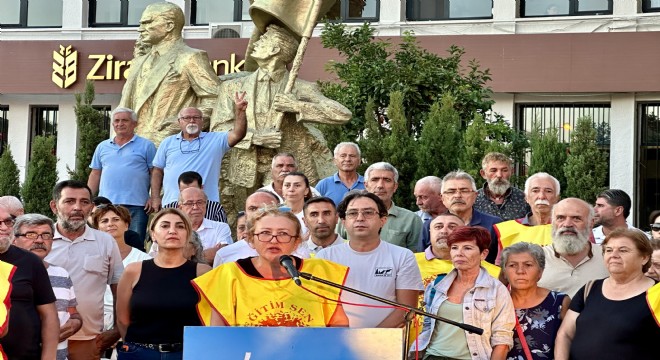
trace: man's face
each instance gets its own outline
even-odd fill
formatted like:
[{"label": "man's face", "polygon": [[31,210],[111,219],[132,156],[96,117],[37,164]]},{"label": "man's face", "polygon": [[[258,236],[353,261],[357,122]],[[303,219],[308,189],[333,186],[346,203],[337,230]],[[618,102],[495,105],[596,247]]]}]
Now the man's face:
[{"label": "man's face", "polygon": [[360,162],[358,155],[357,149],[353,146],[347,145],[348,146],[343,146],[339,149],[337,154],[334,158],[334,163],[338,170],[345,172],[355,172]]},{"label": "man's face", "polygon": [[165,20],[164,17],[160,16],[156,10],[148,9],[144,11],[140,20],[140,25],[138,29],[142,42],[152,45],[157,45],[173,30],[173,24]]},{"label": "man's face", "polygon": [[[43,260],[48,255],[51,250],[53,241],[52,237],[54,235],[50,226],[45,224],[44,225],[28,226],[21,226],[18,231],[19,236],[15,236],[14,244],[19,247],[33,253]],[[31,239],[27,236],[39,236],[35,239]],[[44,236],[49,239],[43,239]]]},{"label": "man's face", "polygon": [[470,211],[476,199],[477,194],[473,189],[471,181],[467,179],[454,179],[446,181],[444,184],[442,198],[445,206],[453,213],[460,213]]},{"label": "man's face", "polygon": [[62,189],[59,201],[51,201],[50,206],[53,213],[57,215],[58,223],[65,231],[74,232],[81,230],[86,225],[86,219],[94,208],[94,206],[91,200],[89,191],[84,188],[67,188]]},{"label": "man's face", "polygon": [[203,119],[203,114],[199,109],[193,108],[185,108],[179,113],[179,117],[178,119],[181,131],[190,135],[195,135],[200,133]]},{"label": "man's face", "polygon": [[134,134],[134,130],[137,124],[137,122],[132,121],[130,114],[131,113],[125,112],[121,113],[116,113],[113,118],[113,128],[117,136],[131,136]]},{"label": "man's face", "polygon": [[379,231],[387,221],[387,217],[381,217],[378,212],[378,208],[376,202],[369,198],[365,197],[360,197],[353,200],[348,204],[343,222],[350,240],[371,240],[379,238]]},{"label": "man's face", "polygon": [[248,231],[247,230],[247,223],[246,225],[247,220],[247,216],[241,216],[237,221],[236,227],[237,225],[236,232],[237,240],[243,240],[247,238]]},{"label": "man's face", "polygon": [[196,188],[189,188],[182,191],[181,194],[182,201],[179,202],[179,206],[181,210],[185,212],[193,223],[197,223],[202,221],[204,217],[206,210],[206,201],[204,196],[204,192],[200,189]]},{"label": "man's face", "polygon": [[594,226],[609,226],[614,225],[616,218],[622,214],[622,207],[610,205],[605,198],[597,198],[594,207],[595,216],[594,217]]},{"label": "man's face", "polygon": [[502,195],[509,189],[510,185],[509,179],[511,175],[511,168],[508,163],[500,161],[492,161],[487,164],[485,169],[480,170],[481,175],[488,183],[488,189],[495,194]]},{"label": "man's face", "polygon": [[442,196],[438,193],[432,189],[432,187],[427,184],[417,184],[414,189],[414,195],[416,199],[416,203],[420,210],[429,213],[434,211],[442,206]]},{"label": "man's face", "polygon": [[544,177],[537,177],[530,182],[528,192],[526,195],[526,200],[532,209],[533,213],[548,214],[559,200],[559,196],[555,187],[555,183],[552,179]]},{"label": "man's face", "polygon": [[447,237],[458,227],[464,225],[464,222],[455,215],[447,215],[443,214],[438,216],[430,222],[430,235],[431,245],[434,251],[445,254],[448,260],[449,254],[449,248],[447,244]]},{"label": "man's face", "polygon": [[326,202],[316,202],[308,205],[304,213],[304,221],[312,237],[316,239],[323,240],[327,239],[335,235],[334,231],[338,221],[338,217],[335,208],[330,204]]},{"label": "man's face", "polygon": [[273,196],[266,193],[256,192],[248,197],[246,200],[245,207],[246,219],[248,219],[255,214],[258,210],[262,208],[266,205],[277,205],[277,200],[273,198]]},{"label": "man's face", "polygon": [[398,187],[398,183],[395,181],[393,172],[386,170],[381,170],[375,169],[370,171],[368,180],[365,186],[366,190],[378,196],[385,204],[389,204],[391,202],[393,195]]},{"label": "man's face", "polygon": [[578,201],[573,199],[566,199],[555,205],[552,221],[552,238],[556,251],[561,254],[575,255],[584,249],[588,245],[590,233],[592,229],[589,223],[589,210],[585,205]]},{"label": "man's face", "polygon": [[0,207],[0,252],[4,252],[10,245],[13,239],[13,227],[14,219],[9,212],[5,209]]},{"label": "man's face", "polygon": [[294,159],[290,157],[286,156],[278,156],[273,162],[271,173],[273,181],[283,181],[284,177],[289,173],[298,170]]}]

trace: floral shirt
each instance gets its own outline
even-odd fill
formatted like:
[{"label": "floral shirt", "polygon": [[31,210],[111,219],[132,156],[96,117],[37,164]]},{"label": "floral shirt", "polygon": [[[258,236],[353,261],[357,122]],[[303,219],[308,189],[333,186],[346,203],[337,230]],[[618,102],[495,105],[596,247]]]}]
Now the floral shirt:
[{"label": "floral shirt", "polygon": [[524,192],[518,188],[510,187],[504,195],[504,202],[501,204],[497,204],[488,196],[489,192],[487,183],[485,183],[482,189],[479,190],[474,205],[474,209],[487,214],[498,217],[504,220],[512,220],[524,217],[531,209],[526,201]]}]

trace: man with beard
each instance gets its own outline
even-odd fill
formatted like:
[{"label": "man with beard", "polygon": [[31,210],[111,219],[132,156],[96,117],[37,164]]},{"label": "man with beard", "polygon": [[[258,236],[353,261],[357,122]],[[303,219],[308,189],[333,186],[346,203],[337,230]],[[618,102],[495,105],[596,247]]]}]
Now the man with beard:
[{"label": "man with beard", "polygon": [[339,220],[333,200],[327,197],[315,197],[307,201],[303,207],[303,220],[309,231],[310,238],[303,243],[311,253],[309,254],[315,254],[322,249],[327,247],[341,244],[345,241],[342,237],[335,233],[335,228]]},{"label": "man with beard", "polygon": [[416,199],[416,203],[420,210],[415,213],[424,222],[428,220],[433,219],[440,214],[446,212],[447,210],[442,201],[441,186],[443,180],[435,176],[428,176],[418,180],[415,185],[414,190],[414,195]]},{"label": "man with beard", "polygon": [[[274,194],[278,197],[279,203],[284,203],[283,194],[283,183],[285,176],[292,172],[298,171],[298,167],[294,155],[290,153],[278,153],[273,158],[271,164],[271,183],[259,189],[268,191]],[[321,196],[315,188],[310,186],[310,190],[312,191],[313,197]]]},{"label": "man with beard", "polygon": [[11,293],[9,299],[1,299],[10,302],[8,332],[6,336],[0,340],[0,348],[4,350],[9,359],[55,359],[59,331],[59,323],[55,303],[56,299],[51,286],[46,269],[36,255],[11,244],[14,239],[13,227],[15,219],[4,207],[0,207],[0,261],[14,265],[14,272],[11,278]]},{"label": "man with beard", "polygon": [[504,220],[511,220],[523,217],[531,210],[525,199],[525,195],[521,190],[511,186],[509,179],[512,174],[512,164],[510,159],[506,155],[496,152],[492,152],[485,155],[482,161],[482,168],[479,173],[486,181],[482,189],[478,191],[474,206],[478,211],[498,217]]},{"label": "man with beard", "polygon": [[[247,107],[247,102],[244,98],[246,93],[240,95],[235,93],[234,106],[236,117],[234,128],[226,132],[201,132],[203,114],[201,110],[191,107],[182,109],[179,114],[178,119],[181,132],[165,138],[158,148],[153,163],[151,183],[151,204],[155,211],[160,209],[162,203],[168,204],[177,200],[179,193],[178,179],[181,173],[188,171],[195,171],[203,177],[203,189],[210,201],[220,201],[219,190],[218,186],[222,159],[225,153],[246,135],[247,127],[245,111]],[[160,193],[163,187],[163,197],[161,202]]]},{"label": "man with beard", "polygon": [[597,197],[594,207],[595,214],[594,221],[593,237],[596,243],[600,244],[610,232],[618,228],[638,229],[627,223],[626,218],[629,216],[631,207],[631,200],[627,193],[622,190],[616,189],[609,189],[600,193]]},{"label": "man with beard", "polygon": [[538,286],[565,293],[572,298],[578,290],[590,280],[608,277],[609,275],[604,263],[601,245],[591,243],[589,239],[592,229],[591,225],[594,215],[593,207],[587,203],[577,198],[567,198],[556,204],[552,211],[552,244],[544,247],[546,266]]},{"label": "man with beard", "polygon": [[63,268],[68,271],[75,286],[78,304],[78,310],[84,322],[81,330],[69,338],[69,360],[88,359],[99,359],[101,352],[115,343],[120,337],[116,326],[108,331],[102,332],[104,324],[104,295],[108,284],[115,299],[118,281],[123,271],[122,259],[117,244],[109,234],[93,229],[87,225],[86,220],[93,207],[91,190],[84,182],[69,180],[57,183],[53,190],[53,198],[50,203],[51,210],[58,216],[53,241],[52,252],[44,259],[49,263]]}]

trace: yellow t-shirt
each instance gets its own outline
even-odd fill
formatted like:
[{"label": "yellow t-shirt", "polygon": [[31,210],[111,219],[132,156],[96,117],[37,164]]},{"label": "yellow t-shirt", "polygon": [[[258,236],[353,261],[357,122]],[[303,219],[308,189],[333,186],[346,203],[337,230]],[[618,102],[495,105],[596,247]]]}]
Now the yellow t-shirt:
[{"label": "yellow t-shirt", "polygon": [[552,244],[551,231],[551,224],[531,226],[521,224],[514,220],[499,223],[494,225],[498,238],[500,250],[518,242],[526,242],[536,244],[540,246],[544,246]]},{"label": "yellow t-shirt", "polygon": [[[11,285],[11,279],[16,269],[14,265],[1,261],[0,262],[0,334],[4,333],[5,330],[8,325],[8,316],[11,303],[10,295]],[[5,359],[7,358],[0,344],[0,359]]]}]

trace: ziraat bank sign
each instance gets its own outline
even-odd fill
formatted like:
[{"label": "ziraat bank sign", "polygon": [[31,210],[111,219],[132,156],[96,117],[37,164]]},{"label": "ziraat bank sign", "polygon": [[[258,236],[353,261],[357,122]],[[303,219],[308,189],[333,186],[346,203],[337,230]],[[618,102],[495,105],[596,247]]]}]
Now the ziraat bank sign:
[{"label": "ziraat bank sign", "polygon": [[[130,70],[131,60],[119,58],[113,54],[85,54],[79,51],[71,45],[59,45],[59,48],[52,52],[52,69],[51,80],[58,87],[62,89],[66,89],[75,84],[81,73],[83,79],[98,81],[122,81],[127,79]],[[242,71],[244,60],[238,60],[236,53],[230,53],[228,59],[214,59],[209,62],[217,75],[223,75]],[[79,56],[85,57],[92,62],[85,62],[92,65],[88,68],[82,68],[79,64]]]}]

